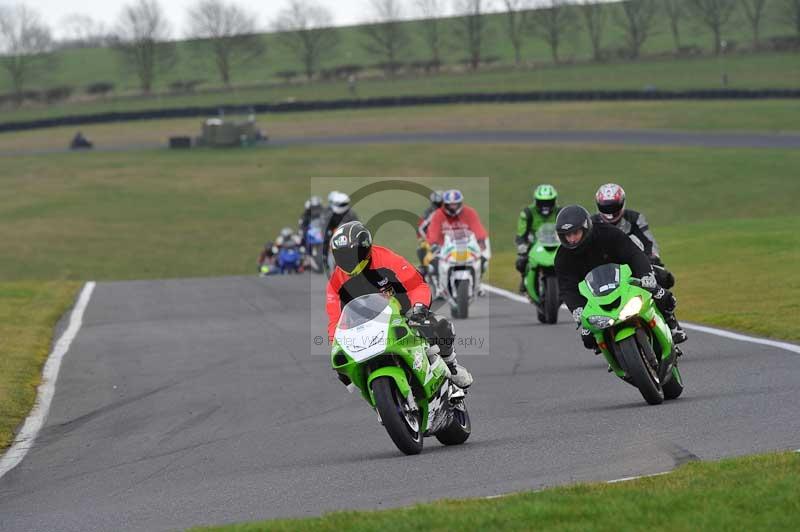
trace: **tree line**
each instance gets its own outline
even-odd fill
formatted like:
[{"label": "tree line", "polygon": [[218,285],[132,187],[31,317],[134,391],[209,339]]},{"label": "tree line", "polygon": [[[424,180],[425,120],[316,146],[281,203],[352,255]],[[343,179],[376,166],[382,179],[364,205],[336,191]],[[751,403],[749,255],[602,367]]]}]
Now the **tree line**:
[{"label": "tree line", "polygon": [[[476,70],[485,60],[486,43],[499,37],[489,23],[488,15],[502,17],[502,36],[513,47],[515,63],[523,63],[523,47],[530,37],[542,40],[549,48],[553,62],[560,63],[562,46],[580,31],[591,45],[593,61],[609,59],[603,40],[609,25],[617,26],[624,36],[624,46],[617,54],[635,60],[661,20],[668,24],[676,54],[683,52],[682,29],[687,21],[704,25],[712,36],[711,48],[716,55],[724,51],[723,31],[735,12],[740,9],[751,30],[753,48],[761,47],[760,32],[768,6],[800,37],[800,0],[627,0],[609,3],[587,0],[409,0],[384,0],[365,0],[369,19],[359,29],[362,47],[391,77],[400,68],[410,49],[412,26],[406,23],[412,16],[420,19],[413,27],[424,44],[428,56],[425,66],[438,71],[444,50],[456,47],[465,53],[468,67]],[[115,49],[121,63],[135,74],[142,92],[151,93],[157,78],[176,66],[178,59],[176,37],[158,0],[135,0],[124,6],[115,26],[109,30],[85,16],[73,16],[63,24],[68,37],[57,43],[37,12],[22,4],[0,8],[0,65],[10,80],[13,94],[21,98],[29,84],[44,72],[54,69],[57,48],[106,46]],[[267,28],[259,27],[256,14],[228,0],[197,0],[187,11],[187,28],[183,37],[193,42],[193,53],[211,57],[222,85],[230,86],[235,68],[259,60],[266,53],[265,29],[275,32],[275,43],[289,51],[308,81],[318,75],[324,62],[336,56],[341,32],[334,26],[331,12],[315,0],[289,0]],[[98,94],[110,84],[97,83]]]}]

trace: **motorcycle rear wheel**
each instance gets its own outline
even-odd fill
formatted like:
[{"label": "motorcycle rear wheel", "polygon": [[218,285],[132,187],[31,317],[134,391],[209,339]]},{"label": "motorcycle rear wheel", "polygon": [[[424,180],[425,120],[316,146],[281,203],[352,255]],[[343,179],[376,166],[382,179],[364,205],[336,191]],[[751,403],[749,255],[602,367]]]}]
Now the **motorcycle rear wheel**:
[{"label": "motorcycle rear wheel", "polygon": [[436,433],[435,436],[439,442],[446,446],[463,444],[469,437],[471,433],[471,424],[469,414],[465,404],[461,403],[458,407],[454,407],[453,418],[450,424],[445,428]]},{"label": "motorcycle rear wheel", "polygon": [[681,375],[677,367],[672,367],[672,377],[668,382],[663,385],[663,391],[665,400],[670,400],[678,398],[682,394],[684,387]]}]

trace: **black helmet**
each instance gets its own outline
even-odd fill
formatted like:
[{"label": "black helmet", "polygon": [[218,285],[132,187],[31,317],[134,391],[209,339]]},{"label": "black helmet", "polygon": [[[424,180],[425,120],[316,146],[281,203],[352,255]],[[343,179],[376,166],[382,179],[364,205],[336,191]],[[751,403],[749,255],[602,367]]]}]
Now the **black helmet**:
[{"label": "black helmet", "polygon": [[[592,225],[591,217],[588,211],[579,205],[570,205],[560,210],[556,220],[556,229],[559,239],[564,247],[568,249],[577,249],[589,239],[592,231]],[[572,241],[568,240],[568,235],[575,235],[579,231],[583,231],[578,241]]]},{"label": "black helmet", "polygon": [[368,229],[360,221],[352,221],[339,226],[331,238],[330,245],[336,265],[349,275],[354,276],[361,272],[366,266],[370,257],[372,245],[372,238]]},{"label": "black helmet", "polygon": [[442,206],[443,200],[443,192],[438,190],[431,192],[429,198],[432,206],[438,208]]}]

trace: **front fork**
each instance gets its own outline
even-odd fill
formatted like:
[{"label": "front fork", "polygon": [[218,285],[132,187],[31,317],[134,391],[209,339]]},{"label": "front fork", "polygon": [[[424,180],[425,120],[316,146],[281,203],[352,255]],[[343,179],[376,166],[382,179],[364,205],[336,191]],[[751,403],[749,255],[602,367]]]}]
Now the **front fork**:
[{"label": "front fork", "polygon": [[526,272],[524,282],[527,292],[531,300],[536,304],[540,303],[540,297],[538,289],[538,285],[539,281],[538,276],[538,269],[529,265],[526,269]]},{"label": "front fork", "polygon": [[[617,343],[629,337],[636,336],[640,345],[648,345],[651,354],[656,357],[658,377],[662,385],[669,381],[673,376],[672,368],[676,366],[677,350],[672,341],[671,334],[668,327],[661,316],[653,310],[651,318],[647,323],[641,316],[637,322],[629,323],[625,327],[607,329],[595,333],[595,338],[600,349],[610,368],[619,378],[626,380],[627,374],[618,362],[613,350]],[[653,347],[656,343],[660,348],[661,355],[659,360]],[[650,334],[646,332],[645,327],[649,330]]]}]

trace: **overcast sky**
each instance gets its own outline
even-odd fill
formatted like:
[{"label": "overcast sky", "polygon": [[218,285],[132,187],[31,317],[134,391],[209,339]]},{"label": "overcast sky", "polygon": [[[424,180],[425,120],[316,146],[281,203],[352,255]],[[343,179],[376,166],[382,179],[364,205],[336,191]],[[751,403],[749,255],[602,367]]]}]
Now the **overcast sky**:
[{"label": "overcast sky", "polygon": [[[0,5],[8,5],[23,3],[37,10],[45,21],[50,25],[56,37],[64,37],[63,29],[59,29],[65,18],[73,14],[87,15],[111,27],[118,17],[122,7],[128,2],[124,0],[0,0]],[[335,25],[346,25],[364,22],[367,17],[369,0],[316,0],[333,12]],[[231,0],[236,3],[258,14],[262,27],[266,27],[286,4],[288,0]],[[173,25],[174,37],[183,37],[184,21],[187,8],[198,0],[161,0],[161,4]],[[401,0],[409,15],[413,14],[413,0]],[[444,0],[445,5],[452,5],[452,0]],[[498,6],[502,2],[494,1]]]},{"label": "overcast sky", "polygon": [[[37,10],[45,21],[50,25],[57,37],[64,35],[59,30],[59,26],[68,15],[77,14],[87,15],[110,26],[116,21],[122,8],[127,2],[123,0],[21,0],[0,0],[0,5],[8,5],[23,3]],[[335,25],[342,25],[359,23],[364,21],[365,6],[369,0],[316,0],[333,12]],[[233,2],[258,14],[261,25],[265,27],[288,2],[285,0],[258,0],[252,1],[233,0]],[[184,21],[188,7],[194,4],[198,0],[159,0],[171,22],[176,37],[183,36]],[[414,5],[411,0],[407,0],[408,6]]]}]

